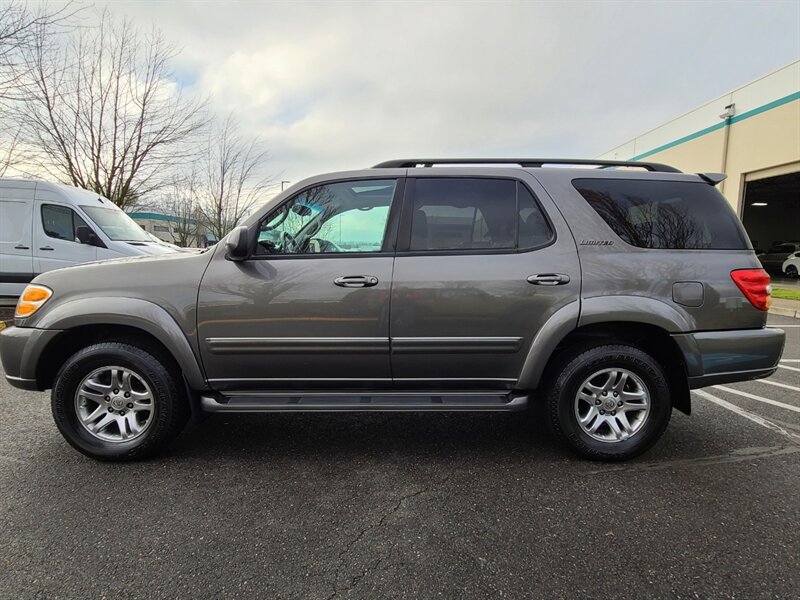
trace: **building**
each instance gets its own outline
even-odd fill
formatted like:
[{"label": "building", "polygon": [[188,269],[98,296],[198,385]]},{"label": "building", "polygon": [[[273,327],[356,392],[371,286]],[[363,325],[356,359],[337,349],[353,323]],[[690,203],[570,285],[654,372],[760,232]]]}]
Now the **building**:
[{"label": "building", "polygon": [[[215,241],[212,236],[199,227],[194,219],[180,219],[174,216],[155,212],[133,212],[128,215],[147,232],[166,242],[191,247],[204,247]],[[186,230],[187,235],[181,230]]]},{"label": "building", "polygon": [[719,187],[742,220],[755,247],[763,250],[780,243],[800,240],[800,64],[799,60],[710,101],[602,154],[597,158],[627,160],[646,160],[670,164],[686,172],[723,172],[729,176]]}]

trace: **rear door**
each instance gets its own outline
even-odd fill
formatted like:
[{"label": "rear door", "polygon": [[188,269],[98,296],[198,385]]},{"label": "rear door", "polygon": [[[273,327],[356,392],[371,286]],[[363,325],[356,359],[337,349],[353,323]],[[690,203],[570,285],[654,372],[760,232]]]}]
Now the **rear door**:
[{"label": "rear door", "polygon": [[22,186],[21,188],[0,186],[0,296],[18,296],[28,282],[35,276],[32,249],[32,219],[34,186]]},{"label": "rear door", "polygon": [[553,313],[570,303],[579,301],[580,273],[575,244],[558,211],[535,180],[522,171],[510,171],[517,176],[494,177],[440,176],[431,168],[431,174],[408,180],[395,262],[391,306],[392,373],[397,387],[420,388],[508,389],[515,386],[534,336]]}]

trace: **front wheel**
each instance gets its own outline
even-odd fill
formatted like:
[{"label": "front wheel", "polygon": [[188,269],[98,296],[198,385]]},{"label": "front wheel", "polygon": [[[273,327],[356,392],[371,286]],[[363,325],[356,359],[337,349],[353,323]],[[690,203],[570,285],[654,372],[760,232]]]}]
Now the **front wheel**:
[{"label": "front wheel", "polygon": [[561,362],[548,387],[548,410],[550,427],[554,434],[582,456],[590,459],[612,461],[628,459],[644,452],[656,443],[668,424],[671,413],[669,387],[663,369],[650,355],[635,347],[624,345],[603,345],[574,354]]},{"label": "front wheel", "polygon": [[158,351],[123,342],[103,342],[82,349],[67,360],[58,373],[52,390],[51,403],[54,420],[65,439],[77,450],[95,459],[123,461],[140,459],[153,454],[178,435],[188,419],[189,409],[179,380],[163,357],[158,358]]},{"label": "front wheel", "polygon": [[785,275],[791,278],[797,278],[798,276],[798,268],[794,265],[788,265],[785,270]]}]

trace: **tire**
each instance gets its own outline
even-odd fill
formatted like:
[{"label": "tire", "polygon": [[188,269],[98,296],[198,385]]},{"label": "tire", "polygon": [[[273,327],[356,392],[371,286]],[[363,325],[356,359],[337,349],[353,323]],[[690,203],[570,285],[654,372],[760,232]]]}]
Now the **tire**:
[{"label": "tire", "polygon": [[85,455],[102,461],[129,461],[143,459],[156,453],[177,436],[188,421],[190,410],[180,377],[171,366],[168,358],[142,344],[109,341],[95,344],[80,350],[68,359],[57,373],[51,396],[52,413],[58,429],[69,444]]},{"label": "tire", "polygon": [[[617,461],[628,459],[643,453],[654,445],[667,427],[672,410],[668,383],[663,369],[650,355],[635,347],[626,345],[601,345],[574,351],[559,363],[547,389],[547,405],[549,426],[555,437],[565,443],[581,456],[592,460]],[[622,423],[628,424],[627,433]]]},{"label": "tire", "polygon": [[798,268],[794,265],[788,265],[785,271],[785,275],[790,278],[797,278],[798,276]]}]

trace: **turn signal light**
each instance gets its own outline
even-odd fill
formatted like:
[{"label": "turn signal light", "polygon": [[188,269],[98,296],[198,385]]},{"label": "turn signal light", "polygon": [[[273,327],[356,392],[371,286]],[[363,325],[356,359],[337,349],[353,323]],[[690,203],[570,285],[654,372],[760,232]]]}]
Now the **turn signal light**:
[{"label": "turn signal light", "polygon": [[735,270],[730,273],[732,279],[752,305],[756,308],[763,311],[767,311],[771,304],[771,292],[770,277],[766,271],[762,269],[741,269]]},{"label": "turn signal light", "polygon": [[25,318],[30,316],[38,310],[52,295],[52,290],[46,287],[38,285],[28,285],[23,292],[18,301],[15,312],[15,318]]}]

